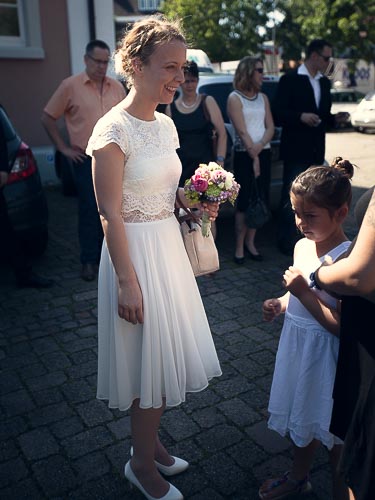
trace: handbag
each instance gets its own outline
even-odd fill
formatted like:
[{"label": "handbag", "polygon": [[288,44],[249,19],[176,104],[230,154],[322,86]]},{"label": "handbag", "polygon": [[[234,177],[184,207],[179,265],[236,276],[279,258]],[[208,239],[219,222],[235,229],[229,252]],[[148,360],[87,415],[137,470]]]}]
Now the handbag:
[{"label": "handbag", "polygon": [[202,235],[200,219],[188,208],[184,204],[181,200],[177,190],[177,200],[185,215],[180,215],[178,208],[176,214],[177,219],[180,224],[181,233],[185,248],[192,267],[193,272],[196,277],[215,272],[220,268],[218,252],[211,231],[207,238]]},{"label": "handbag", "polygon": [[252,184],[252,194],[250,197],[250,202],[245,214],[245,223],[249,228],[258,229],[271,219],[271,212],[263,198],[262,194],[255,177]]}]

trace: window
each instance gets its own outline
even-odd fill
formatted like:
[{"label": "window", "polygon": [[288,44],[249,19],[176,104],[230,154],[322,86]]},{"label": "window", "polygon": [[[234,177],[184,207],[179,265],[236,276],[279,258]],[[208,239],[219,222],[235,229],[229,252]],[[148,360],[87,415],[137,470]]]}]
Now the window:
[{"label": "window", "polygon": [[38,59],[44,57],[44,52],[42,47],[40,25],[39,0],[10,0],[4,1],[0,0],[0,58],[33,58]]},{"label": "window", "polygon": [[138,9],[141,11],[154,11],[158,10],[159,6],[160,6],[161,0],[138,0]]}]

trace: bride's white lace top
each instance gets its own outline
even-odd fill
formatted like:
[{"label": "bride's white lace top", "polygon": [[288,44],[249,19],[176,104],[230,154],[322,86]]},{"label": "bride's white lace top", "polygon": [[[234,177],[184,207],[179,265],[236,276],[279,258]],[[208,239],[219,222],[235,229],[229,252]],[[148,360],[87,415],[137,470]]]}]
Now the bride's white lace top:
[{"label": "bride's white lace top", "polygon": [[155,112],[155,121],[144,121],[134,117],[124,110],[121,103],[112,109],[97,122],[87,146],[86,153],[92,157],[94,151],[102,148],[111,142],[117,144],[125,155],[124,170],[122,189],[122,207],[121,214],[125,222],[148,222],[167,218],[173,215],[176,191],[181,173],[181,164],[176,151],[179,146],[178,135],[173,121],[164,114]]}]

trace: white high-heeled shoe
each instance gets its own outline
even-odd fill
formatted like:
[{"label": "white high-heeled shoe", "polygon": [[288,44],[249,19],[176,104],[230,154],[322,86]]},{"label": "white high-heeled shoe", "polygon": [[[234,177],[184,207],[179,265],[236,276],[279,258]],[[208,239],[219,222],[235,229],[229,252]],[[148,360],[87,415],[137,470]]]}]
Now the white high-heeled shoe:
[{"label": "white high-heeled shoe", "polygon": [[141,493],[149,500],[183,500],[183,496],[181,492],[171,484],[169,482],[169,489],[166,495],[157,498],[152,496],[147,493],[138,480],[135,475],[131,468],[130,461],[128,461],[125,466],[124,472],[125,476],[131,484],[138,488]]},{"label": "white high-heeled shoe", "polygon": [[[178,457],[172,456],[173,460],[174,458],[174,462],[171,466],[164,465],[154,460],[157,467],[159,471],[163,474],[167,476],[171,476],[176,475],[184,471],[189,467],[189,463],[186,461]],[[133,447],[131,447],[130,450],[130,455],[132,458],[133,454]]]}]

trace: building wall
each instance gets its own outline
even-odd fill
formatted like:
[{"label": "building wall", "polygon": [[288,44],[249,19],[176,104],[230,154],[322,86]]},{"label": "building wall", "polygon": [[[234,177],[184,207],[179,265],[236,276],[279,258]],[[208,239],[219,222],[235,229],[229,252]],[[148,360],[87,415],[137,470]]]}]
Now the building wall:
[{"label": "building wall", "polygon": [[49,97],[63,78],[69,76],[71,72],[70,61],[69,38],[67,18],[66,0],[40,0],[40,16],[43,48],[45,53],[45,59],[0,59],[0,100],[10,116],[17,130],[25,142],[31,145],[36,146],[50,143],[40,122],[40,116],[44,106]]}]

